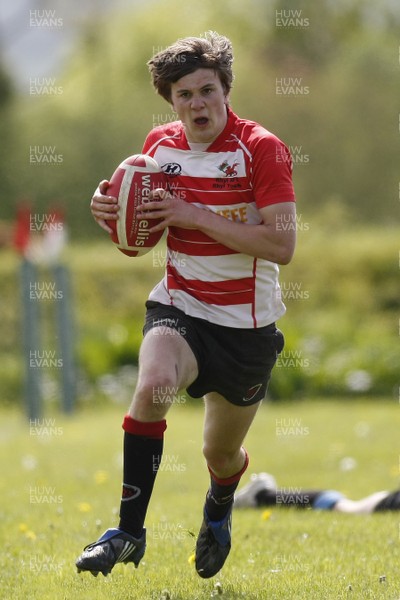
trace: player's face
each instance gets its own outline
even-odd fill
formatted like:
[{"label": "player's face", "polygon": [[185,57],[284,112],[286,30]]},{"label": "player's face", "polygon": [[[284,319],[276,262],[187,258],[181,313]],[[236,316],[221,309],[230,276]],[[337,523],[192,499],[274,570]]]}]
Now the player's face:
[{"label": "player's face", "polygon": [[228,99],[217,73],[211,69],[200,68],[171,84],[171,101],[173,108],[184,125],[187,138],[189,142],[200,143],[210,143],[215,140],[225,127],[227,120],[227,109]]}]

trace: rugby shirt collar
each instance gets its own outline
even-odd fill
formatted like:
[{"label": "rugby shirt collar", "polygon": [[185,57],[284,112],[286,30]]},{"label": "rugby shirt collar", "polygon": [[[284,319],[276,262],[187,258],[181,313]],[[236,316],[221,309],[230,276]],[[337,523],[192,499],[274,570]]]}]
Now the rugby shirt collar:
[{"label": "rugby shirt collar", "polygon": [[[237,115],[227,106],[227,120],[226,124],[224,128],[214,141],[209,145],[205,152],[213,152],[218,151],[218,148],[225,142],[227,138],[233,130],[235,125],[238,120]],[[190,148],[186,135],[185,129],[182,123],[182,138],[188,150],[190,150]]]}]

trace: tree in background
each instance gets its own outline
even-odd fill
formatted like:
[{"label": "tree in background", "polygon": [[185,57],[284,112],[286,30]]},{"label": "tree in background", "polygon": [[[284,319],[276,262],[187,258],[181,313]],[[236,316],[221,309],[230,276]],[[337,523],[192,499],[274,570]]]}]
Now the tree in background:
[{"label": "tree in background", "polygon": [[[87,209],[88,201],[100,178],[110,176],[116,166],[125,156],[138,152],[148,128],[175,118],[151,89],[146,62],[155,51],[180,36],[197,35],[208,29],[216,29],[229,36],[234,44],[237,79],[232,95],[232,105],[240,114],[259,121],[286,141],[294,155],[296,188],[304,213],[312,213],[333,202],[346,207],[347,213],[361,221],[392,222],[398,179],[396,159],[398,106],[396,77],[398,70],[396,23],[400,20],[400,10],[389,2],[374,3],[370,0],[340,2],[301,0],[291,9],[284,0],[267,3],[263,0],[217,2],[205,0],[200,4],[156,0],[150,3],[134,5],[130,11],[117,10],[106,17],[90,17],[61,80],[63,94],[13,98],[13,117],[6,120],[14,141],[8,145],[3,164],[9,178],[0,178],[0,191],[4,199],[0,214],[9,218],[15,211],[15,200],[29,191],[41,211],[55,200],[64,204],[72,237],[99,235]],[[30,146],[42,148],[55,148],[60,160],[58,165],[31,165],[28,154]]]}]

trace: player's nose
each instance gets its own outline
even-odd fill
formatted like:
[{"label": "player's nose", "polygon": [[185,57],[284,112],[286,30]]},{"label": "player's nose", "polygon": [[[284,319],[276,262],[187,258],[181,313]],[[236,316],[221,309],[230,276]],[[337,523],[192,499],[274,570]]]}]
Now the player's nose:
[{"label": "player's nose", "polygon": [[194,110],[198,110],[204,107],[205,105],[204,99],[200,96],[193,96],[191,100],[191,108]]}]

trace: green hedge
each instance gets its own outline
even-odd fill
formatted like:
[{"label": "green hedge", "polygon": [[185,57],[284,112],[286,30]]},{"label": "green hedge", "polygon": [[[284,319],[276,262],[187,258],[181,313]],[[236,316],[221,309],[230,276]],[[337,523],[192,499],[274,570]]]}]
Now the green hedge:
[{"label": "green hedge", "polygon": [[[398,232],[394,229],[360,229],[348,226],[344,218],[331,214],[312,219],[309,226],[298,232],[298,244],[295,257],[290,265],[281,268],[282,295],[288,311],[278,324],[285,334],[286,344],[274,370],[269,391],[270,397],[275,400],[322,395],[398,395],[400,354],[398,340],[398,319],[400,299],[398,293]],[[106,240],[92,245],[74,245],[67,250],[63,259],[71,274],[73,296],[76,354],[79,367],[79,393],[81,398],[93,398],[99,395],[112,396],[103,381],[113,382],[121,397],[131,394],[135,370],[129,371],[126,365],[137,366],[144,312],[144,304],[149,290],[162,276],[163,242],[157,247],[158,257],[151,253],[137,260],[124,257]],[[1,402],[20,402],[24,393],[24,374],[21,323],[21,296],[19,276],[19,258],[7,251],[2,251],[1,267],[2,293],[1,302],[3,334],[0,339],[0,377],[2,384]],[[43,347],[53,348],[58,334],[54,330],[54,299],[40,299]],[[51,384],[56,374],[50,369],[44,373],[49,401],[58,396]],[[52,285],[52,272],[43,268],[40,272],[40,281]],[[121,389],[121,381],[126,382],[130,389]]]}]

